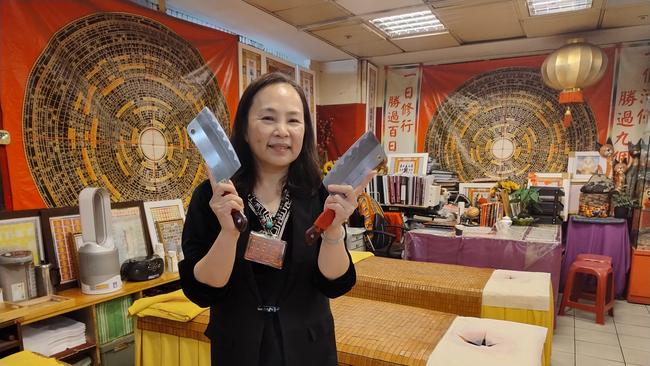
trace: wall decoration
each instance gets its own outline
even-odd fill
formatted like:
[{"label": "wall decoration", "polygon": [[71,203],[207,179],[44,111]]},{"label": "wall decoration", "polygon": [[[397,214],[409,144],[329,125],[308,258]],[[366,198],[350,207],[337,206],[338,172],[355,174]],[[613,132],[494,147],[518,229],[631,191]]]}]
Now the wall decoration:
[{"label": "wall decoration", "polygon": [[426,175],[427,171],[428,153],[414,153],[412,154],[387,154],[388,174],[399,174]]},{"label": "wall decoration", "polygon": [[162,244],[163,244],[166,252],[170,250],[175,250],[179,252],[181,248],[182,233],[183,229],[184,221],[183,219],[175,219],[171,220],[158,221],[156,222],[157,236]]},{"label": "wall decoration", "polygon": [[273,58],[267,55],[266,59],[267,73],[278,72],[282,73],[296,81],[296,67],[290,64],[288,64],[278,59]]},{"label": "wall decoration", "polygon": [[31,250],[34,263],[38,264],[41,260],[45,260],[39,212],[35,210],[28,210],[26,211],[0,212],[0,252],[12,250]]},{"label": "wall decoration", "polygon": [[420,92],[420,73],[421,68],[418,66],[395,66],[386,69],[386,85],[385,92],[382,142],[387,153],[412,153],[416,151],[416,138],[417,127],[416,122],[417,118]]},{"label": "wall decoration", "polygon": [[481,199],[489,200],[490,194],[490,189],[494,187],[495,183],[459,183],[459,194],[465,195],[470,201],[472,206],[478,207],[479,201]]},{"label": "wall decoration", "polygon": [[239,80],[240,88],[240,96],[248,86],[248,85],[262,74],[263,66],[263,56],[261,52],[249,46],[244,45],[240,43],[239,45],[240,53],[240,76]]},{"label": "wall decoration", "polygon": [[13,32],[0,32],[0,79],[7,80],[0,95],[0,104],[12,107],[2,109],[3,127],[17,138],[7,148],[11,194],[13,209],[72,206],[77,205],[78,193],[87,186],[103,186],[110,192],[112,201],[125,201],[179,197],[188,202],[194,188],[205,178],[202,159],[184,132],[186,124],[205,106],[210,107],[220,119],[226,132],[230,130],[231,114],[238,100],[237,65],[237,36],[192,24],[128,2],[109,0],[46,2],[26,0],[0,2],[0,22]]},{"label": "wall decoration", "polygon": [[601,156],[598,151],[588,151],[584,152],[578,151],[580,152],[570,152],[568,157],[567,172],[573,175],[573,177],[586,178],[588,179],[591,175],[599,173],[605,173],[607,163],[606,159]]},{"label": "wall decoration", "polygon": [[129,259],[140,256],[145,256],[153,254],[153,250],[149,233],[146,228],[146,222],[143,201],[135,201],[129,202],[113,203],[111,206],[113,234],[113,239],[119,253],[119,260],[120,264]]},{"label": "wall decoration", "polygon": [[367,88],[366,93],[367,98],[366,103],[366,131],[375,132],[376,110],[377,84],[377,68],[369,62],[366,62],[366,79],[367,77],[366,88]]},{"label": "wall decoration", "polygon": [[315,114],[316,110],[315,97],[315,75],[313,71],[300,68],[299,70],[300,79],[299,77],[300,82],[299,85],[303,88],[310,110],[312,121],[315,125],[316,118]]},{"label": "wall decoration", "polygon": [[64,208],[53,208],[41,210],[41,223],[43,230],[44,245],[46,254],[47,261],[59,270],[60,278],[60,284],[56,290],[61,290],[77,286],[78,272],[75,249],[74,235],[82,232],[78,207],[66,207]]},{"label": "wall decoration", "polygon": [[180,219],[184,221],[185,217],[185,211],[181,199],[176,199],[174,200],[155,201],[149,202],[144,202],[145,215],[152,243],[163,243],[158,235],[158,232],[156,226],[156,222],[166,221]]}]

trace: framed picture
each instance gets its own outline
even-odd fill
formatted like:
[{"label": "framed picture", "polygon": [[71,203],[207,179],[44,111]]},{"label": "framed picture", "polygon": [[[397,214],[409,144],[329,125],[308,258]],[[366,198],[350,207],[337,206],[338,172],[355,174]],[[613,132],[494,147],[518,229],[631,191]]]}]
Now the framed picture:
[{"label": "framed picture", "polygon": [[607,163],[605,158],[601,157],[597,151],[589,151],[587,152],[570,152],[568,160],[567,172],[573,175],[580,176],[590,176],[599,172],[605,173]]},{"label": "framed picture", "polygon": [[154,201],[144,202],[144,207],[147,226],[151,235],[151,239],[152,243],[163,243],[158,235],[158,232],[156,228],[156,222],[166,221],[180,219],[184,222],[185,218],[185,211],[181,199],[173,199],[175,200]]},{"label": "framed picture", "polygon": [[315,75],[313,71],[301,68],[299,68],[299,76],[300,86],[302,87],[309,105],[312,121],[316,121],[315,111],[315,92],[316,88],[315,83]]},{"label": "framed picture", "polygon": [[426,175],[427,171],[428,153],[411,153],[407,154],[387,154],[388,162],[388,174],[403,174]]},{"label": "framed picture", "polygon": [[267,55],[266,60],[266,73],[280,72],[299,82],[297,79],[296,66],[286,63],[285,62]]},{"label": "framed picture", "polygon": [[496,184],[492,183],[459,183],[459,194],[465,195],[470,201],[473,206],[478,207],[477,202],[480,198],[484,198],[489,200],[490,194],[490,189]]},{"label": "framed picture", "polygon": [[111,204],[113,236],[113,240],[118,250],[120,264],[127,260],[135,257],[151,255],[153,251],[151,240],[147,227],[145,216],[144,206],[142,201],[135,201],[131,202],[120,202]]},{"label": "framed picture", "polygon": [[171,220],[157,221],[156,223],[157,235],[164,247],[166,252],[170,250],[174,250],[178,251],[181,247],[181,240],[184,222],[184,219],[175,219]]},{"label": "framed picture", "polygon": [[529,173],[527,186],[529,187],[533,186],[550,187],[558,187],[563,188],[564,196],[560,198],[562,202],[563,206],[562,216],[564,221],[568,220],[569,207],[571,190],[569,173]]},{"label": "framed picture", "polygon": [[366,103],[366,131],[375,132],[376,110],[377,81],[377,67],[366,61],[366,79],[367,77],[366,88],[367,88],[366,93],[367,98]]},{"label": "framed picture", "polygon": [[45,260],[40,217],[38,209],[22,211],[0,212],[0,252],[12,250],[28,250],[32,252],[33,260],[35,264],[39,264],[41,260]]},{"label": "framed picture", "polygon": [[263,61],[264,63],[264,57],[262,52],[252,47],[239,43],[239,54],[240,72],[239,76],[240,96],[249,84],[261,75],[264,68]]},{"label": "framed picture", "polygon": [[74,235],[81,233],[81,227],[79,211],[78,207],[66,207],[62,208],[50,208],[41,210],[41,225],[43,228],[43,233],[45,253],[47,261],[59,270],[60,278],[60,284],[56,287],[59,291],[73,287],[77,287],[78,273],[74,239]]}]

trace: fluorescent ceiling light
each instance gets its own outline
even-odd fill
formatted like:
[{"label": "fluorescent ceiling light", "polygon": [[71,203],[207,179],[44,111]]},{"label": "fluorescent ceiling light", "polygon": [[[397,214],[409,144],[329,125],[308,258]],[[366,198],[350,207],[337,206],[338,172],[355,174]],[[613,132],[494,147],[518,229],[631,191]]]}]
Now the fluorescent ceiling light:
[{"label": "fluorescent ceiling light", "polygon": [[592,7],[592,0],[527,0],[528,9],[531,16],[542,15],[588,9]]},{"label": "fluorescent ceiling light", "polygon": [[422,11],[404,14],[373,19],[370,22],[384,32],[391,38],[399,38],[418,34],[435,33],[445,31],[445,27],[430,10]]}]

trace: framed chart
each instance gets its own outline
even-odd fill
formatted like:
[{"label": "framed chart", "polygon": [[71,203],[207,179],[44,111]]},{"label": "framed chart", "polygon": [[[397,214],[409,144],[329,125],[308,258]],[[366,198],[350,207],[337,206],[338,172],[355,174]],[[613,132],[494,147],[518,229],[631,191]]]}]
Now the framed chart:
[{"label": "framed chart", "polygon": [[113,234],[113,239],[119,253],[119,260],[120,264],[127,260],[135,257],[151,255],[153,251],[150,236],[147,230],[143,201],[134,201],[132,202],[126,202],[112,203],[111,207]]},{"label": "framed chart", "polygon": [[425,175],[427,171],[428,153],[406,153],[404,154],[387,154],[388,164],[388,174],[402,174]]},{"label": "framed chart", "polygon": [[158,232],[156,226],[156,222],[174,220],[178,219],[185,220],[185,212],[181,199],[176,199],[174,200],[169,200],[144,202],[144,207],[146,220],[152,243],[163,243],[158,235]]},{"label": "framed chart", "polygon": [[266,65],[267,67],[266,72],[269,73],[276,72],[280,72],[288,76],[294,80],[298,81],[297,79],[296,68],[295,66],[284,62],[270,56],[266,56]]},{"label": "framed chart", "polygon": [[38,209],[25,211],[0,212],[0,252],[11,250],[28,250],[32,252],[33,260],[37,265],[41,260],[45,260],[40,218]]},{"label": "framed chart", "polygon": [[311,115],[312,121],[314,122],[316,121],[315,110],[316,101],[315,92],[316,88],[315,83],[315,75],[313,71],[305,69],[300,68],[299,71],[300,78],[299,79],[299,84],[302,88],[305,94],[309,107]]},{"label": "framed chart", "polygon": [[75,234],[81,233],[81,228],[80,217],[78,207],[65,207],[63,208],[52,208],[41,210],[41,225],[43,228],[44,245],[46,257],[48,262],[53,264],[59,270],[60,278],[60,283],[56,290],[61,290],[77,286],[78,274],[78,269],[76,263],[76,256],[74,238]]},{"label": "framed chart", "polygon": [[262,52],[252,47],[247,46],[240,43],[239,46],[240,55],[239,53],[240,72],[239,76],[240,94],[241,95],[248,85],[262,74],[264,59]]},{"label": "framed chart", "polygon": [[184,219],[174,219],[170,220],[158,221],[156,223],[157,234],[160,241],[163,245],[166,252],[170,250],[175,250],[179,252],[181,248],[181,240],[184,222]]}]

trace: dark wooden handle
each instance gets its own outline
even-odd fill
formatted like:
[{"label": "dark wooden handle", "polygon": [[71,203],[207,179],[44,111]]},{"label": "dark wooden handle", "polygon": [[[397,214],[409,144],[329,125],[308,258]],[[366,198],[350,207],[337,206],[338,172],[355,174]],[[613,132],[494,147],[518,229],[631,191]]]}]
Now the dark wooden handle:
[{"label": "dark wooden handle", "polygon": [[325,209],[319,216],[315,221],[313,225],[306,231],[305,236],[306,243],[309,245],[313,245],[317,240],[321,233],[325,231],[329,227],[333,221],[335,217],[335,212],[330,209]]},{"label": "dark wooden handle", "polygon": [[241,212],[233,209],[231,213],[235,227],[237,228],[239,232],[243,232],[247,229],[248,223],[248,221],[245,215]]}]

